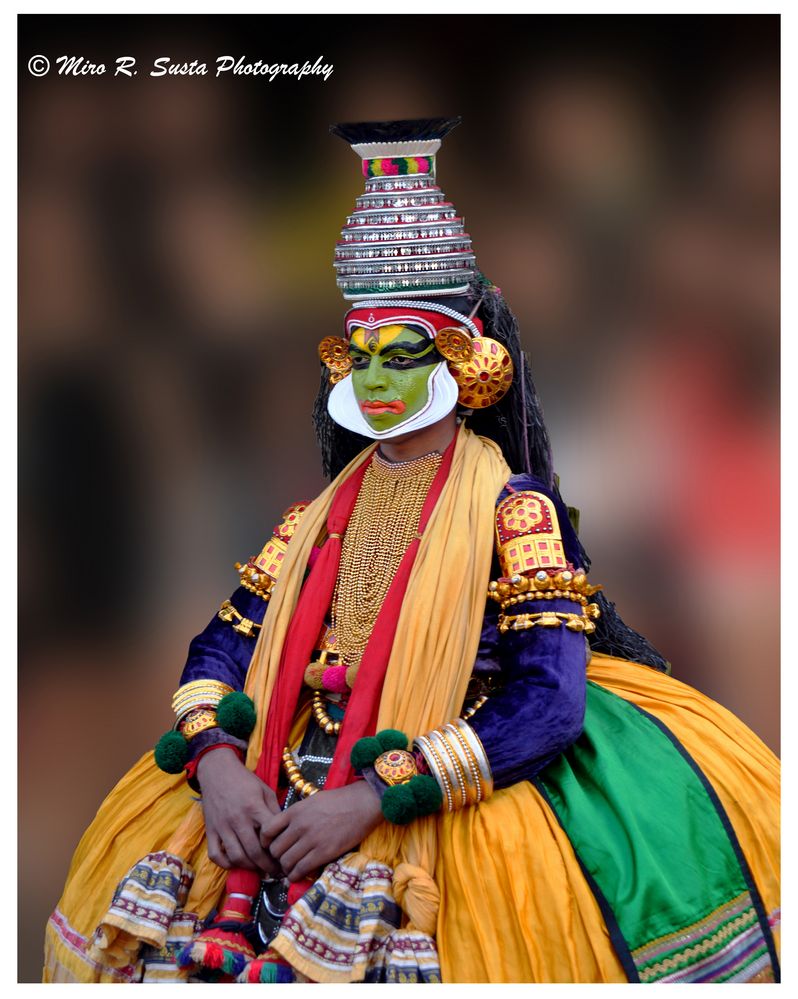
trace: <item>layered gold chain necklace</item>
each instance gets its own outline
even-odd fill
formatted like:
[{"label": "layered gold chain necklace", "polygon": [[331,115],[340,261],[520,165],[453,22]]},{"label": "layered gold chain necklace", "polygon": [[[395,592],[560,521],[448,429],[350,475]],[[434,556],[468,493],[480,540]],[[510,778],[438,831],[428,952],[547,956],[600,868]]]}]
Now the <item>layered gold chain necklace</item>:
[{"label": "layered gold chain necklace", "polygon": [[442,455],[436,451],[406,462],[389,463],[375,452],[364,478],[343,539],[338,574],[331,608],[332,626],[342,661],[347,667],[359,665],[380,609],[403,556],[417,533],[421,512],[431,484],[441,464]]}]

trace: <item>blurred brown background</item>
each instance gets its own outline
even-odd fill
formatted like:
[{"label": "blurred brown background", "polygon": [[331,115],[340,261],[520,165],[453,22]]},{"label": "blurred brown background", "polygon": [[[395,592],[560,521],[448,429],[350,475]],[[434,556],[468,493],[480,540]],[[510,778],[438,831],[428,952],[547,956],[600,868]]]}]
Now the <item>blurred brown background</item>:
[{"label": "blurred brown background", "polygon": [[[446,140],[438,161],[440,185],[467,220],[481,267],[503,290],[518,317],[547,416],[565,499],[582,510],[582,535],[600,581],[627,619],[672,660],[674,674],[724,703],[778,750],[779,22],[776,16],[233,16],[28,16],[20,18],[20,439],[21,449],[20,980],[38,980],[43,924],[59,895],[76,841],[115,780],[171,723],[170,704],[188,644],[236,583],[231,563],[258,551],[285,505],[315,495],[323,484],[309,415],[318,383],[316,343],[337,330],[344,310],[331,267],[333,243],[363,184],[355,154],[327,132],[329,122],[461,114],[465,123]],[[213,78],[214,59],[225,54],[285,63],[323,58],[336,67],[330,79]],[[139,59],[137,78],[30,76],[25,66],[33,54],[75,54],[107,65],[126,53]],[[147,77],[154,57],[208,61],[207,77]]]}]

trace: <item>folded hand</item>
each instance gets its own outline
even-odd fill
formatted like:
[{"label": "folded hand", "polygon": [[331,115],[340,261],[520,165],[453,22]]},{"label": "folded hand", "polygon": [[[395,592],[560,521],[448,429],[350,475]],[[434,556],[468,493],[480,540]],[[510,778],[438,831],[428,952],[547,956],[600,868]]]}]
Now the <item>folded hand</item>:
[{"label": "folded hand", "polygon": [[273,816],[261,830],[261,845],[268,848],[271,855],[279,864],[290,881],[298,881],[355,847],[383,820],[378,795],[365,781],[358,781],[345,787],[332,790],[323,790]]},{"label": "folded hand", "polygon": [[268,876],[279,875],[279,865],[261,843],[260,833],[280,811],[275,792],[243,765],[234,751],[220,748],[205,754],[198,763],[197,777],[202,793],[202,804],[205,820],[209,858],[225,870],[235,867],[251,869]]}]

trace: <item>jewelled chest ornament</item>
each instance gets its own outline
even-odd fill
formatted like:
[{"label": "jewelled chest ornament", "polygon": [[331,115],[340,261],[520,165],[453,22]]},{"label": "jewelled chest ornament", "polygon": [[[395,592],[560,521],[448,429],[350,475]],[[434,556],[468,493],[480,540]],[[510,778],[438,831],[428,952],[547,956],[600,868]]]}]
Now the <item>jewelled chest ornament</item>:
[{"label": "jewelled chest ornament", "polygon": [[[387,439],[435,424],[459,404],[473,410],[493,405],[502,398],[512,384],[513,366],[506,348],[497,341],[482,335],[483,323],[476,315],[479,301],[469,316],[447,303],[471,292],[477,276],[475,254],[463,220],[436,183],[436,157],[443,138],[460,122],[460,118],[334,125],[330,131],[346,140],[361,159],[366,188],[345,223],[335,249],[336,281],[345,299],[355,304],[345,317],[345,337],[327,337],[319,344],[319,355],[330,374],[329,413],[336,422],[354,432],[373,439]],[[434,341],[439,360],[426,382],[426,399],[403,420],[384,430],[376,429],[365,417],[353,383],[350,343],[354,334],[377,341],[381,328],[404,325]]]}]

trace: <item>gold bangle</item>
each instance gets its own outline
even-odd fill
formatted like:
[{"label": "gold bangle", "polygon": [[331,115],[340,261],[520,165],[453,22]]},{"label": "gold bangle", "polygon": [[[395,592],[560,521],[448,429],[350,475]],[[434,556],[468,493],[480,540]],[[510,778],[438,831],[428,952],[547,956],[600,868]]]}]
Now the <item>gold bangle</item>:
[{"label": "gold bangle", "polygon": [[441,731],[444,736],[460,757],[461,763],[465,762],[465,767],[470,779],[466,785],[469,792],[469,804],[477,804],[483,799],[483,790],[478,767],[475,759],[468,745],[459,731],[452,723],[446,723]]},{"label": "gold bangle", "polygon": [[452,787],[453,799],[453,809],[458,810],[466,805],[468,798],[465,777],[458,759],[451,748],[438,730],[432,730],[426,734],[439,753],[440,757],[443,761],[447,777]]},{"label": "gold bangle", "polygon": [[453,798],[451,785],[446,775],[444,765],[431,741],[425,736],[419,736],[414,741],[414,746],[419,749],[423,756],[431,773],[437,781],[446,797],[449,812],[454,812]]},{"label": "gold bangle", "polygon": [[493,781],[492,772],[488,758],[480,739],[476,732],[471,726],[461,719],[455,719],[451,724],[457,729],[466,741],[475,760],[480,773],[480,779],[483,791],[483,799],[487,799],[493,793]]},{"label": "gold bangle", "polygon": [[192,709],[202,707],[215,708],[225,695],[232,692],[234,688],[223,682],[211,679],[203,679],[201,680],[191,681],[181,686],[172,697],[172,709],[176,715],[178,723]]},{"label": "gold bangle", "polygon": [[475,764],[453,733],[444,726],[440,731],[449,746],[450,750],[457,758],[464,775],[465,781],[466,796],[465,805],[473,805],[478,803],[482,796],[478,778],[475,774]]}]

